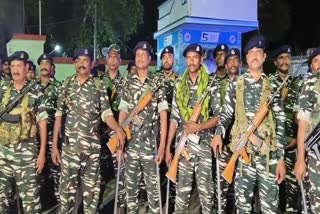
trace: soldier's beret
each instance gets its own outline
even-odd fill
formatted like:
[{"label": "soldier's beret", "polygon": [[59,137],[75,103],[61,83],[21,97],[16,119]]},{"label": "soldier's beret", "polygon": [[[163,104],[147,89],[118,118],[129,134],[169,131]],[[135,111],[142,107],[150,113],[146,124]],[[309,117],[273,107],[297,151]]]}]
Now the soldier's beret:
[{"label": "soldier's beret", "polygon": [[308,58],[307,62],[308,64],[308,66],[310,66],[313,58],[314,58],[319,55],[320,55],[320,47],[319,47],[315,49]]},{"label": "soldier's beret", "polygon": [[131,68],[131,67],[135,66],[135,61],[130,61],[127,66],[127,68],[128,72]]},{"label": "soldier's beret", "polygon": [[266,48],[266,39],[265,37],[260,35],[261,36],[255,36],[251,38],[247,44],[244,49],[244,53],[247,54],[250,49],[255,48],[262,48],[264,51]]},{"label": "soldier's beret", "polygon": [[9,58],[7,57],[2,57],[1,63],[4,64],[5,62],[9,62]]},{"label": "soldier's beret", "polygon": [[92,62],[94,57],[93,55],[95,54],[93,53],[94,51],[92,47],[81,47],[83,48],[79,48],[74,51],[73,60],[77,59],[80,56],[85,56],[89,57]]},{"label": "soldier's beret", "polygon": [[111,44],[108,48],[108,53],[112,51],[116,51],[114,52],[120,53],[120,47],[116,44]]},{"label": "soldier's beret", "polygon": [[105,64],[100,64],[96,65],[97,70],[105,72],[106,68]]},{"label": "soldier's beret", "polygon": [[226,55],[225,59],[225,63],[226,63],[229,57],[233,56],[237,56],[239,59],[240,61],[240,50],[236,48],[233,48],[229,49],[229,50]]},{"label": "soldier's beret", "polygon": [[136,55],[136,51],[140,49],[148,52],[150,56],[151,54],[151,45],[146,41],[141,41],[139,42],[138,42],[134,48],[134,55]]},{"label": "soldier's beret", "polygon": [[174,48],[172,46],[168,46],[164,48],[161,53],[160,58],[161,60],[163,56],[163,55],[167,53],[174,54]]},{"label": "soldier's beret", "polygon": [[190,52],[195,52],[199,54],[201,56],[203,56],[203,51],[202,46],[196,43],[193,43],[186,47],[183,53],[183,56],[186,57],[187,53]]},{"label": "soldier's beret", "polygon": [[214,49],[213,53],[213,57],[216,58],[216,55],[218,51],[224,51],[226,54],[228,52],[229,48],[226,44],[220,44]]},{"label": "soldier's beret", "polygon": [[37,61],[38,65],[40,65],[41,60],[46,60],[50,61],[51,65],[53,61],[53,56],[50,54],[44,54],[40,55],[40,56]]},{"label": "soldier's beret", "polygon": [[287,53],[291,55],[292,53],[292,47],[288,45],[284,45],[282,46],[277,49],[273,51],[272,55],[275,60],[279,55],[280,55],[284,53]]},{"label": "soldier's beret", "polygon": [[31,70],[35,71],[36,69],[36,67],[32,61],[27,61],[27,62],[29,65],[29,72]]},{"label": "soldier's beret", "polygon": [[29,60],[29,55],[24,51],[17,51],[13,53],[9,58],[9,63],[10,65],[11,61],[16,60],[27,62],[28,58]]}]

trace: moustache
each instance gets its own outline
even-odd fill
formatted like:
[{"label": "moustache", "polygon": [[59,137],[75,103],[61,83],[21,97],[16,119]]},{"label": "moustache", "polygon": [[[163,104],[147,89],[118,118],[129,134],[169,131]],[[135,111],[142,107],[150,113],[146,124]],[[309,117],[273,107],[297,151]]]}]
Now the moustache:
[{"label": "moustache", "polygon": [[41,69],[41,71],[45,71],[49,72],[48,69],[44,68],[45,69]]},{"label": "moustache", "polygon": [[79,69],[86,69],[86,67],[82,66],[80,66]]},{"label": "moustache", "polygon": [[12,75],[15,76],[20,76],[21,74],[17,72],[13,72]]}]

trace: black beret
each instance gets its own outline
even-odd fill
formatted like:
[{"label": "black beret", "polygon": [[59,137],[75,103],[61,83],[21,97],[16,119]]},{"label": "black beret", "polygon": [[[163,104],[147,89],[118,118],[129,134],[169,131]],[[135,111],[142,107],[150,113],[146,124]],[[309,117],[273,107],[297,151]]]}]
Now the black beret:
[{"label": "black beret", "polygon": [[9,63],[10,65],[11,61],[15,60],[19,60],[22,61],[27,62],[28,58],[29,60],[29,55],[24,51],[17,51],[9,57]]},{"label": "black beret", "polygon": [[50,54],[44,54],[40,55],[40,56],[37,61],[38,65],[40,65],[41,60],[46,60],[50,61],[51,65],[53,61],[53,56]]},{"label": "black beret", "polygon": [[83,48],[79,48],[74,51],[73,60],[77,59],[80,56],[85,56],[89,57],[92,62],[94,57],[93,55],[94,55],[93,53],[94,51],[92,47],[81,47]]},{"label": "black beret", "polygon": [[225,63],[226,63],[229,57],[233,56],[237,56],[239,59],[240,61],[240,50],[236,48],[233,48],[229,49],[229,50],[226,55],[225,59]]},{"label": "black beret", "polygon": [[36,67],[32,61],[27,61],[27,62],[29,65],[29,72],[31,70],[36,71]]},{"label": "black beret", "polygon": [[189,44],[191,45],[187,46],[183,52],[183,56],[186,57],[187,53],[191,51],[191,52],[195,52],[199,54],[201,56],[203,56],[203,51],[202,46],[196,43],[192,43],[194,44]]},{"label": "black beret", "polygon": [[306,61],[308,64],[308,66],[310,66],[313,58],[314,58],[319,55],[320,55],[320,47],[318,48],[316,48],[311,54],[308,58],[308,60]]},{"label": "black beret", "polygon": [[135,66],[135,61],[130,61],[127,66],[127,68],[128,72],[131,68],[131,67]]},{"label": "black beret", "polygon": [[100,64],[96,65],[97,70],[105,72],[106,68],[105,64]]},{"label": "black beret", "polygon": [[261,36],[255,36],[251,38],[247,44],[244,49],[244,53],[247,54],[250,49],[255,48],[262,48],[264,51],[266,48],[266,39],[265,37],[260,35]]},{"label": "black beret", "polygon": [[272,57],[276,59],[278,56],[284,53],[287,53],[291,55],[292,53],[292,47],[288,45],[284,45],[278,48],[272,52]]},{"label": "black beret", "polygon": [[1,63],[4,64],[5,62],[9,62],[9,58],[7,57],[2,57]]},{"label": "black beret", "polygon": [[136,51],[140,49],[143,50],[147,51],[149,54],[150,56],[151,54],[151,45],[146,41],[142,41],[138,42],[134,48],[134,55],[136,55]]},{"label": "black beret", "polygon": [[172,46],[168,46],[164,48],[161,53],[160,58],[161,60],[163,56],[163,55],[167,53],[174,54],[174,48]]},{"label": "black beret", "polygon": [[214,49],[213,53],[213,57],[215,58],[218,51],[224,51],[226,54],[228,52],[229,48],[226,44],[220,44]]}]

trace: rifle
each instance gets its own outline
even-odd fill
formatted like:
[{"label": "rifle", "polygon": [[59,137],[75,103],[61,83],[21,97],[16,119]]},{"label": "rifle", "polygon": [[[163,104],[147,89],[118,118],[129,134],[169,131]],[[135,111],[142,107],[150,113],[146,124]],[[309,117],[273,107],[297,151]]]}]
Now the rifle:
[{"label": "rifle", "polygon": [[241,155],[245,163],[250,163],[250,160],[245,150],[245,146],[246,146],[248,139],[256,148],[260,149],[262,145],[263,141],[253,134],[253,133],[260,125],[267,114],[268,113],[270,104],[279,92],[288,79],[289,76],[287,76],[275,93],[264,102],[261,104],[258,110],[255,114],[252,120],[246,130],[241,136],[237,143],[234,151],[232,156],[222,174],[222,177],[230,184],[232,183],[237,159]]},{"label": "rifle", "polygon": [[[167,177],[167,181],[166,194],[166,201],[165,214],[169,214],[169,210],[170,196],[170,181]],[[170,162],[169,165],[170,167]]]},{"label": "rifle", "polygon": [[4,121],[10,123],[19,123],[21,119],[20,116],[21,115],[14,115],[7,113],[9,112],[14,108],[15,108],[18,103],[22,100],[26,93],[28,93],[32,88],[34,86],[38,83],[35,82],[30,84],[23,89],[22,89],[21,93],[18,94],[4,109],[0,111],[0,121]]},{"label": "rifle", "polygon": [[[172,160],[167,173],[166,172],[166,177],[172,181],[174,183],[176,183],[177,172],[178,170],[178,166],[180,155],[182,154],[187,161],[191,160],[189,155],[185,149],[185,143],[189,138],[191,141],[195,141],[192,139],[198,139],[198,136],[194,134],[186,134],[185,131],[184,131],[182,136],[179,141],[176,148],[175,154],[173,160]],[[195,122],[197,122],[200,116],[202,109],[202,105],[207,96],[209,92],[209,90],[212,85],[214,81],[216,76],[212,79],[212,81],[208,86],[206,92],[202,94],[202,95],[195,105],[194,110],[189,120]]]},{"label": "rifle", "polygon": [[221,192],[220,177],[220,167],[219,156],[219,152],[217,152],[216,162],[216,166],[217,180],[217,193],[218,209],[218,214],[221,214],[222,213],[221,206]]},{"label": "rifle", "polygon": [[[132,137],[129,125],[132,121],[135,121],[138,125],[139,129],[141,127],[142,123],[138,115],[149,103],[152,99],[153,95],[164,82],[173,72],[171,72],[160,84],[151,91],[152,90],[147,89],[142,95],[136,107],[130,112],[129,116],[126,120],[122,122],[121,126],[124,130],[126,134],[127,138],[129,141]],[[118,137],[116,134],[108,141],[107,145],[112,155],[113,154],[114,154],[117,149],[118,145]]]},{"label": "rifle", "polygon": [[[300,188],[302,198],[302,202],[304,214],[308,214],[308,210],[307,205],[305,192],[304,188],[303,181],[301,181],[298,183]],[[297,149],[295,152],[297,158]]]},{"label": "rifle", "polygon": [[308,152],[312,150],[314,151],[317,158],[320,162],[319,142],[320,144],[320,123],[319,121],[317,125],[309,135],[306,140],[305,145],[306,152]]},{"label": "rifle", "polygon": [[111,103],[112,103],[117,93],[117,89],[120,84],[124,78],[123,77],[119,79],[113,86],[111,91],[110,102]]},{"label": "rifle", "polygon": [[[162,203],[161,188],[160,170],[160,169],[157,163],[155,163],[156,165],[157,181],[158,196],[159,198],[159,210],[160,212],[158,213],[162,214],[163,212],[162,207]],[[156,140],[157,136],[156,134],[155,136],[155,152],[156,156],[158,155],[157,142]]]},{"label": "rifle", "polygon": [[287,86],[282,87],[281,94],[282,101],[285,101],[288,95],[289,91],[289,89],[291,86],[295,81],[298,77],[299,76],[297,76],[293,78]]},{"label": "rifle", "polygon": [[117,166],[118,168],[116,182],[115,198],[114,205],[114,214],[117,214],[117,209],[118,199],[119,185],[121,166],[121,162],[120,158],[121,159],[117,153]]}]

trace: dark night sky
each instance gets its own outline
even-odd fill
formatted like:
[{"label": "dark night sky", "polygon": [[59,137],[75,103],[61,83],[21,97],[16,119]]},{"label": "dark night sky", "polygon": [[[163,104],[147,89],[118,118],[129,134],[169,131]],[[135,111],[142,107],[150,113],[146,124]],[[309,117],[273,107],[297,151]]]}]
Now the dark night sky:
[{"label": "dark night sky", "polygon": [[[309,0],[305,1],[297,0],[282,0],[288,9],[289,13],[288,21],[290,22],[288,31],[284,33],[281,39],[271,41],[270,48],[272,49],[278,45],[286,43],[292,45],[298,54],[299,53],[310,47],[315,47],[320,45],[320,24],[318,15],[319,13],[318,0]],[[144,22],[139,28],[137,34],[133,36],[131,40],[127,42],[128,47],[133,47],[136,42],[140,40],[146,40],[152,42],[153,46],[156,47],[156,41],[153,41],[153,33],[157,30],[158,6],[166,0],[140,0],[144,6]],[[63,1],[65,0],[51,0],[46,3],[50,5],[48,10],[53,10],[59,12],[51,12],[51,16],[49,16],[50,22],[60,22],[72,18],[68,8],[74,7],[80,4],[72,4],[73,0]],[[268,17],[277,17],[271,21],[264,22],[259,19],[262,30],[263,32],[263,26],[268,26],[269,30],[276,34],[279,28],[275,27],[273,28],[272,24],[282,20],[281,9],[277,8],[277,6],[272,6],[271,11],[267,10],[264,15]],[[48,26],[54,33],[54,39],[58,42],[68,42],[70,39],[66,33],[66,27],[62,24]],[[32,33],[37,34],[38,32],[37,25],[39,20],[28,17],[28,13],[36,17],[38,11],[32,11],[26,8],[26,26],[33,26],[26,28],[26,33]],[[279,0],[259,0],[259,2],[269,2],[269,4],[276,5]],[[243,35],[244,43],[252,33]],[[76,20],[70,24],[78,24],[80,20]],[[11,21],[5,20],[7,21],[0,20],[0,22],[7,23]]]}]

